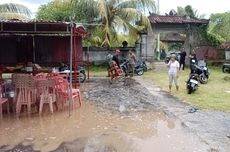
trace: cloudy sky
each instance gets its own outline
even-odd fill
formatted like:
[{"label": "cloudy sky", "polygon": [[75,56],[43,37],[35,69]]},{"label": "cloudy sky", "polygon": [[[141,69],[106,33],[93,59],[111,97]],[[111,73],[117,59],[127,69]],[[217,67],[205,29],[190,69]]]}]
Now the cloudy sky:
[{"label": "cloudy sky", "polygon": [[[198,12],[201,16],[201,14],[205,14],[207,19],[211,13],[220,13],[228,11],[230,11],[230,0],[188,0],[159,0],[160,2],[160,10],[161,14],[163,14],[168,13],[171,9],[175,9],[176,11],[177,6],[183,6],[183,7],[189,4],[193,6],[194,9],[198,10]],[[41,4],[44,4],[52,0],[0,0],[0,4],[5,3],[17,3],[22,4],[26,6],[35,14]]]}]

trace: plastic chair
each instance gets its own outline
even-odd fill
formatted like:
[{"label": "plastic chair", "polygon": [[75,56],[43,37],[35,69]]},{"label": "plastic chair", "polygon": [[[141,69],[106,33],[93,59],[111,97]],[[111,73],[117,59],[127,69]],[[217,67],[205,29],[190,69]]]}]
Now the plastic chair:
[{"label": "plastic chair", "polygon": [[[61,100],[62,105],[62,109],[64,109],[64,105],[66,101],[70,99],[70,95],[69,84],[67,80],[60,77],[56,77],[55,81],[56,85],[55,84],[57,94],[59,99]],[[72,89],[72,99],[74,102],[73,101],[74,106],[72,107],[76,107],[75,102],[76,98],[78,98],[78,101],[81,108],[82,103],[81,99],[80,90],[78,89]]]},{"label": "plastic chair", "polygon": [[119,68],[115,61],[112,61],[112,66],[109,71],[109,76],[110,74],[111,80],[117,79],[116,78],[123,75],[123,73],[122,69]]},{"label": "plastic chair", "polygon": [[50,72],[52,73],[48,73],[46,77],[47,78],[49,79],[50,78],[54,77],[59,76],[59,73],[58,73]]},{"label": "plastic chair", "polygon": [[37,79],[42,79],[46,78],[46,73],[39,73],[35,75],[34,78]]},{"label": "plastic chair", "polygon": [[41,91],[40,94],[40,99],[39,110],[39,114],[41,115],[43,107],[43,106],[45,103],[49,104],[51,114],[52,112],[53,114],[53,103],[57,102],[56,101],[55,83],[55,81],[51,79],[42,79],[37,82],[37,86],[40,91]]},{"label": "plastic chair", "polygon": [[[4,103],[7,103],[8,100],[7,98],[3,98],[3,94],[2,94],[2,88],[4,86],[0,85],[0,119],[2,119],[3,118],[3,108],[2,107]],[[9,113],[9,107],[8,107],[8,113]],[[8,106],[9,106],[9,105]]]},{"label": "plastic chair", "polygon": [[13,76],[13,82],[15,86],[15,91],[16,97],[15,95],[16,109],[16,115],[19,116],[21,111],[21,107],[24,105],[28,106],[27,107],[27,111],[29,116],[31,113],[31,108],[32,104],[35,104],[36,100],[36,91],[35,93],[36,84],[35,79],[34,81],[33,76],[26,74],[16,74],[14,75]]}]

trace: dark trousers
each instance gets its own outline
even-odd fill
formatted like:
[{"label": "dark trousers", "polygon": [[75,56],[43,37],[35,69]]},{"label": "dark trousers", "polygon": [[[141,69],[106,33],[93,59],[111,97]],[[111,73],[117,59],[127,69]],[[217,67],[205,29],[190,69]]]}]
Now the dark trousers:
[{"label": "dark trousers", "polygon": [[[179,69],[181,69],[181,66],[183,71],[185,68],[185,61],[180,61],[180,65]],[[183,66],[183,67],[182,68],[182,66]]]}]

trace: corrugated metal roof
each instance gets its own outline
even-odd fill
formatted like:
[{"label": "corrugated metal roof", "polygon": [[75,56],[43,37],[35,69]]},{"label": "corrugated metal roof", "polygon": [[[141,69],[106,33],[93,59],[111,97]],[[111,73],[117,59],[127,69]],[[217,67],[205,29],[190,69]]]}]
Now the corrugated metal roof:
[{"label": "corrugated metal roof", "polygon": [[[0,30],[0,34],[10,33],[17,34],[22,34],[26,33],[33,34],[69,34],[70,32],[70,22],[53,21],[37,20],[0,20],[0,25],[1,23]],[[79,34],[77,35],[85,36],[89,35],[88,34],[83,25],[75,23],[76,31],[74,32]]]},{"label": "corrugated metal roof", "polygon": [[166,16],[154,14],[152,14],[148,17],[150,21],[150,22],[154,24],[155,23],[161,23],[176,24],[208,24],[209,22],[209,20],[204,19],[200,19],[194,18],[187,16]]},{"label": "corrugated metal roof", "polygon": [[69,22],[55,21],[49,20],[51,21],[43,20],[38,20],[34,19],[30,20],[23,20],[13,19],[11,20],[0,20],[0,23],[56,23],[65,24],[69,24]]}]

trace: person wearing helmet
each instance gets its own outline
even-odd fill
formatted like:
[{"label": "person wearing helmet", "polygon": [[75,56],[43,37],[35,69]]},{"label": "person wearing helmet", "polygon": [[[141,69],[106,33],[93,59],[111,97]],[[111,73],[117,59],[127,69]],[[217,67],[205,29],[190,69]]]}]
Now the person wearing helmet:
[{"label": "person wearing helmet", "polygon": [[173,81],[176,87],[177,92],[179,89],[178,81],[179,73],[179,67],[180,67],[179,63],[176,59],[176,55],[174,54],[172,54],[169,62],[167,65],[168,69],[169,68],[168,72],[169,78],[169,91],[171,92],[172,85]]}]

